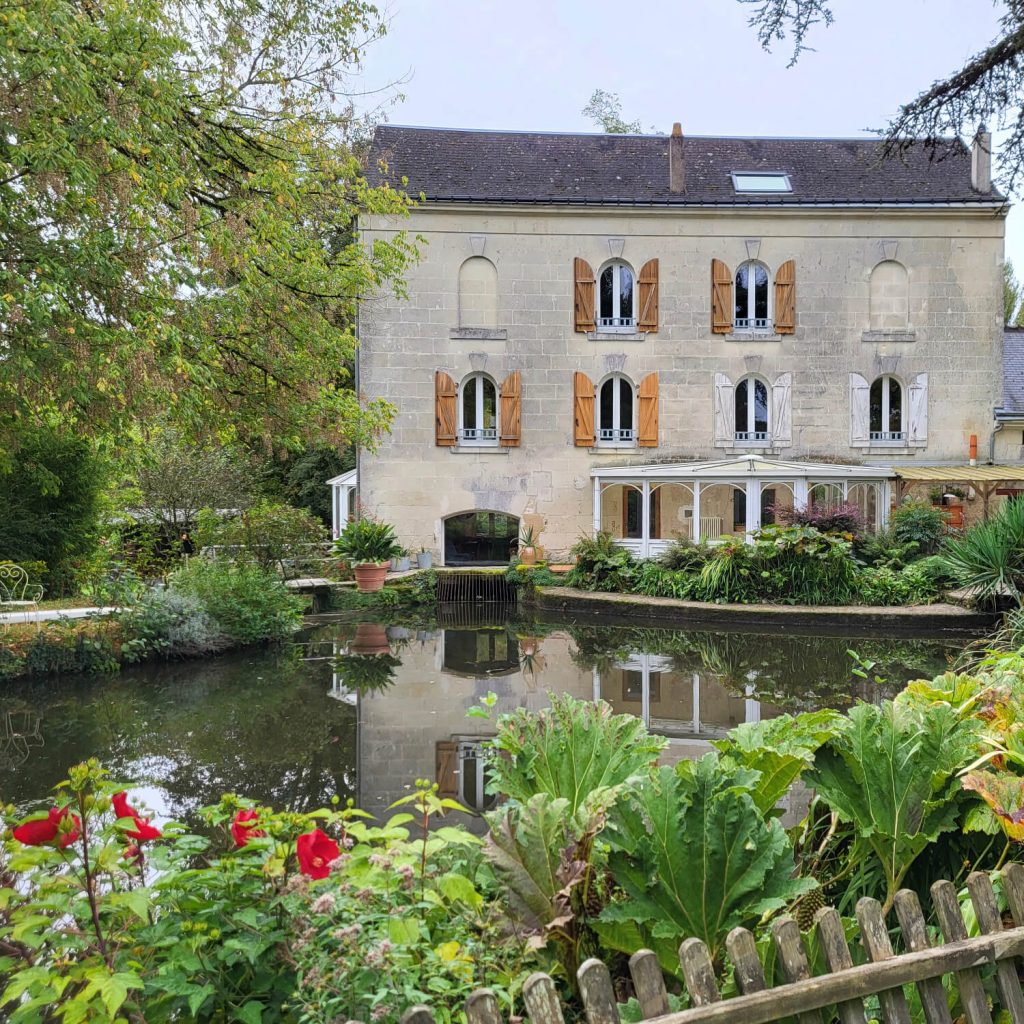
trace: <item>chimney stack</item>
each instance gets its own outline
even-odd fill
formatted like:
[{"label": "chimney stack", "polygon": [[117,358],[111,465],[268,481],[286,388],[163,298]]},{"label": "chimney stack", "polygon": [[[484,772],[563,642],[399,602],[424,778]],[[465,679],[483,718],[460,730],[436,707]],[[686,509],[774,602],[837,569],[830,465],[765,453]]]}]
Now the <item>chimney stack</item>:
[{"label": "chimney stack", "polygon": [[684,140],[680,122],[675,122],[669,140],[669,190],[673,193],[681,193],[685,192]]},{"label": "chimney stack", "polygon": [[978,129],[973,141],[972,150],[972,186],[974,190],[983,193],[989,193],[992,187],[991,166],[991,135],[983,123]]}]

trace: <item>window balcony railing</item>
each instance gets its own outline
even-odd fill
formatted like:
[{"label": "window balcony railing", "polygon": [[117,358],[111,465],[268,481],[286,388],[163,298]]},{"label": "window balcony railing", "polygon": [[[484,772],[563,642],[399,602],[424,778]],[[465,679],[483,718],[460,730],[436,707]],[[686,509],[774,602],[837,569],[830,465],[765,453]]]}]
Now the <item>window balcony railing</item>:
[{"label": "window balcony railing", "polygon": [[769,435],[767,431],[736,431],[735,438],[736,442],[753,443],[761,442],[766,443],[769,441]]},{"label": "window balcony railing", "polygon": [[871,431],[869,435],[870,440],[876,442],[888,443],[903,442],[906,440],[906,432],[902,431]]},{"label": "window balcony railing", "polygon": [[497,429],[493,428],[462,428],[460,435],[462,440],[467,441],[489,441],[497,439]]},{"label": "window balcony railing", "polygon": [[743,318],[737,317],[734,322],[734,331],[757,331],[770,332],[772,329],[772,320],[768,318]]},{"label": "window balcony railing", "polygon": [[599,440],[603,442],[631,442],[635,440],[635,432],[632,428],[610,429],[602,428],[599,432]]},{"label": "window balcony railing", "polygon": [[636,317],[600,317],[598,320],[598,330],[635,329],[636,325]]}]

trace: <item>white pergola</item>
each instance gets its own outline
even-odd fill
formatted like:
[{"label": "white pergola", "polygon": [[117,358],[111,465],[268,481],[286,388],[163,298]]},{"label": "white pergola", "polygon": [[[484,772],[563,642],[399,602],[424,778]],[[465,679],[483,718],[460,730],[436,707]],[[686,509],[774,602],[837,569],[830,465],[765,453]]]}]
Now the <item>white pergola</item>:
[{"label": "white pergola", "polygon": [[354,498],[358,482],[357,470],[354,469],[326,481],[326,485],[331,487],[332,495],[332,538],[337,538],[345,525],[354,514]]},{"label": "white pergola", "polygon": [[874,528],[882,528],[887,521],[891,497],[890,482],[896,475],[891,468],[774,460],[757,455],[747,455],[718,461],[639,465],[592,469],[594,533],[603,529],[603,495],[608,487],[634,487],[642,496],[640,537],[617,537],[617,542],[640,557],[653,557],[664,551],[675,537],[652,537],[651,494],[660,487],[675,484],[687,488],[692,495],[692,504],[683,510],[688,528],[685,532],[696,543],[702,539],[713,541],[732,530],[723,530],[721,517],[701,516],[701,496],[710,488],[724,484],[745,494],[744,534],[747,538],[761,526],[761,494],[765,487],[787,487],[791,493],[793,506],[805,507],[817,488],[828,488],[827,493],[845,502],[851,499],[851,491],[859,486],[861,496],[869,489],[873,496]]}]

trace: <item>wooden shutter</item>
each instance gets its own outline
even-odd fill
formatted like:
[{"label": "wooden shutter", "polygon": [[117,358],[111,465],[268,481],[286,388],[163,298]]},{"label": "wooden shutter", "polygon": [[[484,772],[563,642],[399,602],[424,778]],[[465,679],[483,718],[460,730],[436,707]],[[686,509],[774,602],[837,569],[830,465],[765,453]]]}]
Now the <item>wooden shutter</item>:
[{"label": "wooden shutter", "polygon": [[911,379],[908,390],[909,394],[908,413],[908,442],[910,446],[927,447],[928,417],[928,373],[922,373]]},{"label": "wooden shutter", "polygon": [[574,331],[580,332],[596,331],[595,306],[595,279],[592,269],[588,263],[578,256],[574,261]]},{"label": "wooden shutter", "polygon": [[795,264],[794,260],[788,260],[778,268],[775,278],[775,287],[774,326],[777,333],[782,334],[794,334],[796,322],[795,295]]},{"label": "wooden shutter", "polygon": [[850,384],[850,446],[868,446],[870,441],[870,384],[861,374],[851,372],[849,376]]},{"label": "wooden shutter", "polygon": [[519,371],[514,371],[508,375],[502,383],[500,390],[500,411],[501,427],[500,444],[504,446],[519,446],[521,434],[521,377]]},{"label": "wooden shutter", "polygon": [[641,269],[639,277],[639,307],[638,330],[642,332],[658,332],[659,280],[659,262],[656,258],[647,261]]},{"label": "wooden shutter", "polygon": [[455,446],[457,438],[457,390],[455,382],[445,371],[437,370],[435,376],[435,438],[437,446]]},{"label": "wooden shutter", "polygon": [[454,741],[437,741],[435,751],[435,779],[438,785],[438,796],[443,797],[458,798],[458,743]]},{"label": "wooden shutter", "polygon": [[650,373],[641,380],[639,390],[639,417],[638,446],[643,447],[657,447],[659,438],[658,406],[659,394],[659,382],[657,373]]},{"label": "wooden shutter", "polygon": [[595,392],[593,383],[586,374],[577,371],[574,375],[574,444],[578,447],[593,447],[596,439],[595,430]]},{"label": "wooden shutter", "polygon": [[792,442],[792,408],[791,401],[792,375],[788,373],[783,373],[776,378],[772,386],[771,438],[774,445],[789,446]]},{"label": "wooden shutter", "polygon": [[731,333],[733,325],[733,281],[731,272],[725,263],[717,259],[713,259],[711,264],[712,294],[711,298],[712,318],[712,333]]},{"label": "wooden shutter", "polygon": [[714,442],[717,447],[725,446],[730,447],[735,444],[735,387],[729,377],[721,373],[715,373],[714,378]]}]

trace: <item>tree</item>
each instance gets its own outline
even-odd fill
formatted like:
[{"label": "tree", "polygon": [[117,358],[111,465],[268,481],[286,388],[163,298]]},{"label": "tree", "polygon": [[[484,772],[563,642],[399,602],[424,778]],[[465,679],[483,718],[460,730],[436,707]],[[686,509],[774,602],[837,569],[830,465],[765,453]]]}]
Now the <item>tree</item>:
[{"label": "tree", "polygon": [[[922,139],[933,151],[940,139],[951,135],[973,137],[981,125],[1010,129],[999,159],[1002,182],[1008,191],[1013,191],[1024,171],[1024,0],[1001,0],[1005,11],[1000,19],[1000,34],[987,48],[969,58],[961,69],[931,85],[899,110],[885,130],[884,150],[887,155],[897,154],[915,139]],[[791,66],[808,47],[805,42],[813,26],[833,24],[832,0],[739,0],[755,9],[749,20],[765,50],[788,38],[792,44]]]},{"label": "tree", "polygon": [[1009,326],[1024,326],[1024,307],[1021,303],[1021,288],[1020,283],[1016,277],[1011,260],[1006,260],[1003,265],[1003,283],[1004,323]]},{"label": "tree", "polygon": [[581,113],[596,124],[603,132],[611,134],[637,134],[643,131],[639,120],[627,122],[622,119],[621,112],[621,102],[617,94],[607,92],[601,89],[595,89]]},{"label": "tree", "polygon": [[364,212],[402,215],[409,201],[394,189],[371,187],[353,151],[364,128],[345,99],[347,76],[358,67],[364,43],[385,31],[375,8],[362,0],[73,0],[0,0],[6,46],[0,48],[0,294],[0,452],[10,453],[23,428],[55,417],[81,434],[124,433],[138,420],[166,411],[184,435],[291,448],[305,440],[370,444],[391,417],[385,402],[360,403],[350,384],[357,300],[390,288],[401,294],[401,274],[416,251],[404,232],[364,247],[354,230],[355,217]]}]

